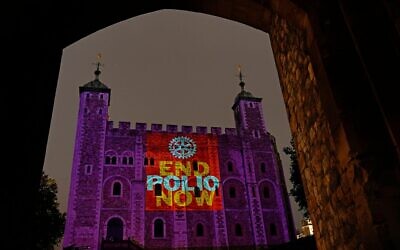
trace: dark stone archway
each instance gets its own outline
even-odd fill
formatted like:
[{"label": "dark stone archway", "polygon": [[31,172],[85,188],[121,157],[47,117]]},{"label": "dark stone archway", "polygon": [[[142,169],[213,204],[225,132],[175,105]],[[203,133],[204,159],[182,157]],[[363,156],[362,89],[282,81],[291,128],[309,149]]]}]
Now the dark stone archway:
[{"label": "dark stone archway", "polygon": [[113,218],[109,220],[107,224],[107,232],[106,239],[112,241],[119,241],[123,240],[123,234],[124,230],[123,221],[119,218]]},{"label": "dark stone archway", "polygon": [[[11,245],[7,249],[32,249],[33,236],[32,217],[36,192],[44,159],[59,68],[63,48],[83,37],[105,27],[134,16],[165,8],[186,10],[219,16],[246,24],[269,33],[292,131],[294,135],[311,215],[315,228],[318,249],[368,249],[399,248],[400,228],[397,224],[400,220],[399,169],[400,114],[394,86],[400,82],[398,71],[400,67],[400,5],[399,1],[379,0],[369,0],[361,2],[337,0],[176,0],[147,0],[116,3],[85,2],[75,3],[67,1],[50,4],[32,3],[17,3],[6,10],[5,39],[6,68],[3,80],[3,106],[6,112],[4,124],[6,153],[8,159],[19,159],[5,169],[10,171],[2,196],[7,212],[6,220],[8,231],[5,237]],[[24,241],[16,241],[23,236]]]}]

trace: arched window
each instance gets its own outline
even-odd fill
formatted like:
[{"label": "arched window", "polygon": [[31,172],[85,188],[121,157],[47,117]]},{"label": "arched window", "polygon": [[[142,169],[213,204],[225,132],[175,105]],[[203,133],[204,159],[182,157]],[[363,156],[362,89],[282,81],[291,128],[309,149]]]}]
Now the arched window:
[{"label": "arched window", "polygon": [[229,197],[231,198],[235,198],[236,196],[236,191],[235,187],[230,187],[229,190]]},{"label": "arched window", "polygon": [[121,196],[122,186],[120,182],[114,182],[112,188],[112,195],[115,196]]},{"label": "arched window", "polygon": [[269,227],[270,229],[270,235],[272,236],[276,236],[277,235],[277,231],[276,226],[274,223],[271,223]]},{"label": "arched window", "polygon": [[243,235],[242,228],[241,224],[237,224],[239,223],[235,224],[235,235],[237,236],[241,236]]},{"label": "arched window", "polygon": [[196,236],[200,236],[198,237],[204,236],[204,229],[203,224],[199,223],[196,225]]},{"label": "arched window", "polygon": [[155,192],[155,196],[161,196],[162,194],[162,188],[161,184],[155,184],[155,190],[154,188]]},{"label": "arched window", "polygon": [[233,164],[230,160],[227,165],[228,169],[228,172],[233,172]]},{"label": "arched window", "polygon": [[111,159],[110,156],[106,156],[105,159],[105,164],[110,164],[111,163]]},{"label": "arched window", "polygon": [[101,116],[102,112],[102,109],[99,109],[98,111],[98,115],[99,113]]},{"label": "arched window", "polygon": [[133,165],[133,157],[129,157],[128,160],[129,158],[129,165]]},{"label": "arched window", "polygon": [[88,114],[88,109],[86,108],[84,108],[84,113],[87,114]]},{"label": "arched window", "polygon": [[123,165],[127,165],[128,161],[127,163],[127,158],[125,155],[122,159],[122,163]]},{"label": "arched window", "polygon": [[258,130],[253,130],[253,137],[256,138],[261,138],[260,131]]},{"label": "arched window", "polygon": [[163,238],[164,236],[164,223],[162,219],[156,219],[154,222],[154,237],[157,238]]},{"label": "arched window", "polygon": [[107,224],[107,239],[109,240],[118,241],[123,239],[123,223],[121,219],[117,218],[113,218],[109,220]]},{"label": "arched window", "polygon": [[266,172],[266,165],[263,161],[260,165],[261,172],[264,173]]},{"label": "arched window", "polygon": [[92,172],[92,165],[86,165],[85,168],[85,173],[86,175],[90,175]]},{"label": "arched window", "polygon": [[87,93],[86,96],[86,98],[89,98],[89,93]]},{"label": "arched window", "polygon": [[103,98],[103,94],[100,94],[100,98],[102,101]]},{"label": "arched window", "polygon": [[150,165],[153,166],[154,166],[154,158],[150,158]]},{"label": "arched window", "polygon": [[268,186],[264,186],[263,189],[263,194],[264,198],[269,198],[270,196],[270,194]]},{"label": "arched window", "polygon": [[116,156],[112,156],[111,159],[111,163],[112,165],[116,165],[117,163],[117,157]]},{"label": "arched window", "polygon": [[146,156],[144,159],[144,165],[147,166],[148,164],[148,158]]}]

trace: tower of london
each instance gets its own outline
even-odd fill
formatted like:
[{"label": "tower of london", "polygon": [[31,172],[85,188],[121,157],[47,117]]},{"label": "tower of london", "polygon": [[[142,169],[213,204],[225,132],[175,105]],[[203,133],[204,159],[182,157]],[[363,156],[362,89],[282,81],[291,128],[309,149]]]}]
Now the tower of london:
[{"label": "tower of london", "polygon": [[72,247],[103,249],[122,242],[131,242],[136,246],[147,249],[180,249],[184,248],[223,249],[232,249],[236,247],[264,247],[288,242],[294,235],[294,227],[280,159],[273,136],[269,132],[263,117],[261,99],[246,91],[244,82],[240,79],[241,90],[234,99],[232,107],[236,128],[228,128],[196,126],[185,126],[137,123],[133,125],[128,122],[113,122],[107,118],[112,90],[98,78],[101,72],[98,68],[95,72],[95,79],[79,88],[79,106],[66,226],[63,245],[65,249]]}]

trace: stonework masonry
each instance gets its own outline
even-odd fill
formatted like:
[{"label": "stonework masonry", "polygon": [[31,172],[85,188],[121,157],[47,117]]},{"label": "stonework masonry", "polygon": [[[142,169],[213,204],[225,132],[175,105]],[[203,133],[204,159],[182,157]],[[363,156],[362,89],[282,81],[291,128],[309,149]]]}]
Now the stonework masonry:
[{"label": "stonework masonry", "polygon": [[[7,249],[14,249],[17,241],[19,249],[33,249],[35,238],[33,233],[35,200],[42,170],[63,49],[75,41],[103,28],[133,17],[164,9],[184,10],[212,15],[239,22],[269,33],[292,132],[295,139],[312,220],[315,226],[318,249],[400,249],[400,130],[400,113],[398,109],[398,90],[400,59],[400,1],[386,0],[352,1],[334,0],[207,0],[139,1],[122,1],[117,4],[104,3],[72,5],[66,3],[63,8],[45,3],[29,5],[15,3],[6,14],[6,19],[19,21],[6,23],[6,45],[12,53],[6,53],[8,69],[3,73],[12,84],[5,84],[5,123],[7,134],[5,145],[13,145],[19,140],[19,147],[6,147],[6,154],[19,159],[19,167],[7,168],[10,176],[18,176],[19,185],[5,185],[6,226]],[[213,217],[218,221],[220,242],[226,242],[229,228],[223,229],[223,214],[219,213]],[[136,163],[146,153],[140,135],[136,140],[134,155]],[[35,62],[24,68],[21,75],[21,58],[35,58]],[[143,212],[140,193],[135,191],[135,209]],[[131,220],[132,230],[140,231],[143,225],[136,217]],[[94,200],[88,202],[88,210],[98,209],[99,203]],[[77,158],[81,154],[78,139],[74,154]],[[101,229],[95,222],[88,220],[84,224]],[[98,174],[99,166],[93,165],[92,173]],[[84,179],[70,183],[75,186],[84,183]],[[89,135],[91,132],[81,127],[81,133]],[[135,178],[143,173],[136,167]],[[27,107],[35,107],[35,112],[27,112]],[[100,191],[93,181],[93,192]],[[135,233],[141,243],[145,237]],[[82,223],[82,233],[89,232],[85,229]],[[69,214],[74,217],[74,211],[70,209]],[[89,143],[83,140],[82,145]]]},{"label": "stonework masonry", "polygon": [[[226,128],[224,132],[218,127],[209,128],[201,126],[196,127],[171,125],[153,124],[137,123],[133,129],[129,122],[119,122],[117,127],[107,119],[110,90],[97,79],[80,88],[80,100],[75,148],[71,177],[71,184],[64,242],[64,247],[90,247],[90,249],[100,249],[103,242],[114,242],[130,240],[147,249],[156,249],[219,248],[224,249],[265,247],[280,244],[294,239],[294,226],[282,169],[274,138],[268,131],[262,117],[261,99],[244,90],[244,83],[232,107],[235,116],[236,128]],[[146,175],[159,166],[158,172],[166,170],[164,158],[175,159],[167,149],[161,147],[165,138],[192,138],[197,145],[195,157],[208,159],[210,167],[219,168],[212,173],[220,178],[215,191],[210,193],[214,205],[197,210],[187,205],[179,205],[181,201],[174,196],[174,206],[170,205],[166,194],[155,195],[156,203],[149,198],[149,187],[152,175]],[[197,198],[194,191],[187,197],[188,203]],[[167,206],[167,210],[158,207],[163,200]],[[217,196],[222,197],[222,203],[218,201]],[[191,160],[188,164],[192,164],[194,169],[194,160]]]},{"label": "stonework masonry", "polygon": [[[322,60],[311,54],[310,49],[313,45],[310,39],[310,31],[301,24],[309,22],[305,15],[303,21],[284,18],[276,14],[272,16],[270,32],[271,40],[289,120],[295,142],[310,215],[313,222],[315,235],[318,249],[381,249],[382,245],[386,249],[393,249],[394,246],[388,235],[388,226],[390,221],[383,223],[383,212],[374,210],[383,208],[375,205],[379,202],[370,193],[373,188],[378,191],[375,177],[367,173],[368,169],[373,163],[369,160],[363,162],[355,152],[355,147],[351,150],[351,140],[349,132],[335,110],[336,105],[333,100],[331,90],[324,88],[324,72],[314,72],[313,61]],[[386,197],[399,197],[398,188],[393,184],[388,184]],[[386,198],[382,198],[382,202],[390,203]],[[373,214],[377,215],[381,221],[377,223],[377,219]],[[316,73],[321,82],[317,82]],[[397,201],[392,200],[393,205]]]}]

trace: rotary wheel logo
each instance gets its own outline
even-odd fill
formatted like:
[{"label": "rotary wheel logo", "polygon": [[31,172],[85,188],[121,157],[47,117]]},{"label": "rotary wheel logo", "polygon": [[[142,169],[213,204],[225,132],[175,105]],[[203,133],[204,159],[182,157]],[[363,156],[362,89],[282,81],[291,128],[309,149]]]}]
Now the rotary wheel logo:
[{"label": "rotary wheel logo", "polygon": [[169,150],[171,154],[175,157],[180,159],[184,159],[192,157],[196,152],[196,145],[194,141],[190,138],[181,136],[177,137],[176,137],[170,141],[169,146]]}]

